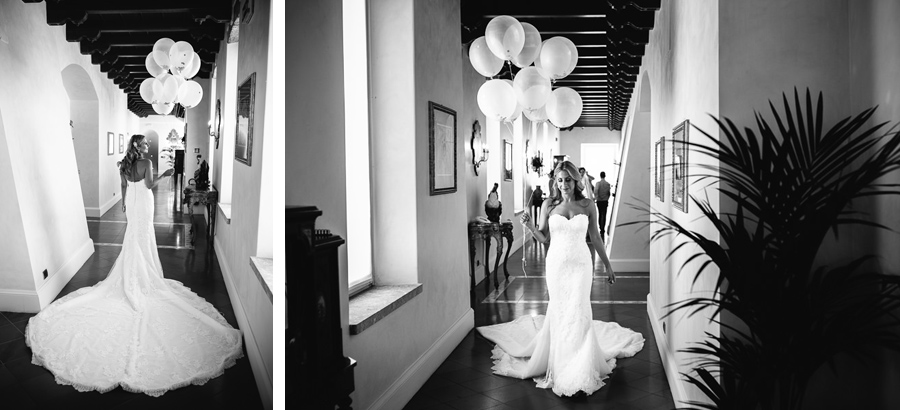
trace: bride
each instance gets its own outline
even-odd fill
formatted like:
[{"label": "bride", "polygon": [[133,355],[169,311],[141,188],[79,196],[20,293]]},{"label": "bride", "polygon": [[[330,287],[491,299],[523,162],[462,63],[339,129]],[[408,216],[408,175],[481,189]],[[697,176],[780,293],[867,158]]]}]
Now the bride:
[{"label": "bride", "polygon": [[[598,212],[593,203],[582,195],[583,188],[578,169],[570,161],[563,161],[554,169],[550,197],[542,203],[540,229],[536,229],[525,212],[521,222],[542,243],[551,242],[546,259],[546,278],[549,300],[546,316],[523,316],[512,322],[477,328],[481,334],[496,344],[492,356],[494,373],[523,379],[532,377],[539,388],[551,388],[554,393],[561,396],[572,396],[582,392],[590,395],[601,387],[615,366],[617,357],[631,357],[642,349],[644,340],[641,334],[620,326],[616,323],[593,320],[590,302],[593,266],[590,258],[594,250],[598,253],[608,272],[608,283],[615,283],[615,277],[598,230]],[[592,251],[585,242],[585,231],[590,235]]]},{"label": "bride", "polygon": [[129,149],[120,165],[123,205],[128,222],[121,251],[107,278],[94,286],[77,290],[49,305],[29,321],[26,330],[26,341],[33,353],[32,362],[51,370],[58,384],[71,385],[79,391],[109,392],[120,385],[124,390],[159,396],[170,390],[191,384],[202,384],[220,375],[242,357],[242,339],[240,331],[232,328],[214,307],[179,282],[164,278],[157,250],[153,225],[154,205],[152,189],[163,178],[172,175],[171,169],[154,179],[151,161],[142,157],[148,152],[149,144],[143,135],[133,135],[129,142]]}]

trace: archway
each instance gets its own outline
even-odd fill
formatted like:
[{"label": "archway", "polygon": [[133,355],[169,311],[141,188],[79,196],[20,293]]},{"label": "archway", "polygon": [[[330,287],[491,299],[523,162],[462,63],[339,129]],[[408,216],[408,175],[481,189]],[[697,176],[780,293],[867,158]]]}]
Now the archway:
[{"label": "archway", "polygon": [[97,94],[90,78],[84,68],[76,64],[71,64],[61,71],[63,84],[70,101],[70,127],[86,216],[100,217],[101,209],[99,189],[99,157],[101,148],[106,151],[105,136],[102,145],[99,127],[99,106]]}]

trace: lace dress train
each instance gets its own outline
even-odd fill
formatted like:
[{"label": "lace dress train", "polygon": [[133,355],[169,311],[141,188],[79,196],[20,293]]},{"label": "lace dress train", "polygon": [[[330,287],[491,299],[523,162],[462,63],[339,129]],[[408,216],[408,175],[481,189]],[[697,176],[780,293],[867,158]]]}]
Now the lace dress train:
[{"label": "lace dress train", "polygon": [[122,249],[107,278],[93,286],[77,290],[49,305],[29,321],[26,330],[26,341],[33,353],[32,362],[48,369],[54,374],[57,383],[74,386],[77,390],[107,392],[119,386],[128,391],[159,396],[170,390],[191,384],[201,384],[220,375],[243,356],[241,332],[230,326],[221,314],[208,302],[177,281],[164,278],[157,250],[153,224],[153,195],[143,182],[128,182],[126,214],[128,220]]},{"label": "lace dress train", "polygon": [[492,353],[494,373],[523,379],[532,377],[540,388],[550,388],[559,396],[571,396],[581,391],[591,394],[602,387],[616,365],[616,358],[631,357],[643,348],[644,340],[642,335],[615,323],[592,320],[590,297],[592,270],[590,250],[585,242],[588,220],[587,215],[577,215],[570,220],[560,215],[551,215],[548,221],[552,239],[546,260],[546,277],[549,299],[546,316],[523,316],[511,322],[476,328],[483,336],[495,343]]}]

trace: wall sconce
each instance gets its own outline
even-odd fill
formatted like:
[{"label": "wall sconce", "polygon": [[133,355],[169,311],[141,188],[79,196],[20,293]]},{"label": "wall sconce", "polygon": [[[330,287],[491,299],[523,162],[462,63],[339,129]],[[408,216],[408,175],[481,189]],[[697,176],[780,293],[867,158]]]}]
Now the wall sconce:
[{"label": "wall sconce", "polygon": [[489,157],[489,149],[484,147],[484,142],[481,131],[481,127],[478,121],[476,120],[473,125],[471,144],[472,154],[472,161],[474,168],[475,175],[478,176],[477,170],[480,164],[487,161]]}]

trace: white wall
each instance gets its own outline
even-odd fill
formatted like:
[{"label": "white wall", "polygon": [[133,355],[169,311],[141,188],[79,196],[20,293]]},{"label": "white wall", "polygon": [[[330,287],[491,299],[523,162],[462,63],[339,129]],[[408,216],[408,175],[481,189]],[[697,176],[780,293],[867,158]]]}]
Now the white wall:
[{"label": "white wall", "polygon": [[[186,110],[185,117],[185,121],[187,124],[187,143],[185,147],[185,166],[184,170],[185,178],[185,185],[187,185],[189,179],[194,178],[194,173],[198,168],[196,157],[198,154],[202,155],[202,160],[210,161],[209,133],[210,109],[210,105],[214,106],[215,102],[212,98],[210,91],[211,79],[194,78],[193,80],[199,83],[203,91],[203,97],[200,102],[196,107]],[[200,153],[195,153],[195,149],[199,149]]]},{"label": "white wall", "polygon": [[645,272],[650,270],[649,255],[650,230],[643,225],[635,225],[619,226],[632,222],[646,222],[650,220],[645,212],[633,208],[633,206],[646,207],[650,202],[650,190],[651,126],[651,112],[638,112],[630,117],[631,122],[624,146],[624,156],[621,160],[620,176],[621,180],[616,182],[615,197],[610,200],[611,211],[610,216],[609,257],[614,270],[618,272]]},{"label": "white wall", "polygon": [[[664,135],[669,139],[675,126],[687,118],[717,138],[716,128],[709,115],[717,115],[719,111],[719,21],[718,2],[709,0],[699,1],[663,2],[662,7],[657,13],[654,29],[650,31],[650,42],[646,47],[641,69],[647,76],[640,76],[631,100],[625,126],[632,127],[642,81],[649,81],[651,88],[651,121],[649,137],[652,141]],[[704,332],[718,333],[718,326],[711,326],[702,314],[689,318],[682,313],[659,319],[667,313],[666,305],[712,289],[714,285],[713,275],[705,275],[692,287],[693,275],[686,274],[676,277],[677,271],[695,249],[687,247],[669,260],[663,259],[677,243],[668,238],[650,244],[650,275],[649,314],[658,333],[657,337],[673,394],[676,400],[705,400],[705,395],[683,382],[679,373],[691,371],[691,357],[679,351],[705,338]],[[661,203],[654,197],[651,206],[715,240],[719,237],[711,227],[701,222],[694,222],[701,214],[692,203],[687,215],[671,205],[671,188],[667,186],[666,202]],[[690,187],[690,194],[705,198],[705,193],[696,185]],[[691,164],[701,163],[716,164],[706,159],[695,156],[690,157]],[[713,208],[718,210],[718,197],[708,189]],[[685,267],[685,272],[692,272],[699,268],[699,263],[693,262]],[[634,137],[638,136],[637,127],[623,129],[623,135],[632,132]],[[663,323],[667,329],[664,335],[661,330]],[[649,167],[649,148],[646,155]],[[633,141],[633,147],[641,146]]]},{"label": "white wall", "polygon": [[[94,250],[88,234],[85,211],[69,125],[70,100],[63,84],[62,71],[72,63],[81,66],[88,75],[97,96],[99,116],[98,152],[102,149],[103,155],[97,163],[99,195],[98,202],[100,209],[118,199],[119,182],[115,164],[118,155],[106,155],[106,132],[124,133],[137,127],[135,117],[127,111],[126,95],[80,51],[77,44],[65,41],[65,27],[46,25],[45,3],[1,2],[0,7],[0,25],[4,32],[4,42],[0,43],[0,107],[4,120],[4,144],[10,171],[4,184],[9,190],[0,202],[0,212],[11,232],[22,232],[0,248],[16,250],[1,261],[0,289],[13,289],[19,292],[12,296],[0,293],[0,310],[35,311],[51,301]],[[48,269],[49,279],[43,279],[43,269]],[[53,178],[48,177],[47,169],[54,169]]]},{"label": "white wall", "polygon": [[[271,232],[271,226],[260,226],[266,221],[260,215],[268,210],[260,210],[262,179],[271,179],[271,175],[264,175],[264,155],[266,107],[268,84],[270,1],[256,1],[254,14],[251,21],[241,25],[236,63],[227,64],[224,49],[233,49],[234,45],[226,46],[224,41],[217,57],[217,90],[222,90],[221,96],[223,107],[223,137],[220,142],[220,149],[216,151],[215,163],[226,169],[224,173],[214,172],[213,183],[220,191],[231,190],[231,221],[227,222],[222,212],[217,212],[215,247],[239,325],[244,334],[246,347],[259,392],[265,408],[273,408],[273,364],[272,303],[249,264],[251,256],[271,257],[271,249],[258,254],[259,236],[262,232]],[[256,74],[254,116],[250,165],[234,160],[233,153],[235,118],[235,89],[225,80],[233,75],[239,85],[252,74]],[[227,177],[227,166],[233,167],[230,183]]]}]

